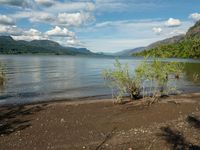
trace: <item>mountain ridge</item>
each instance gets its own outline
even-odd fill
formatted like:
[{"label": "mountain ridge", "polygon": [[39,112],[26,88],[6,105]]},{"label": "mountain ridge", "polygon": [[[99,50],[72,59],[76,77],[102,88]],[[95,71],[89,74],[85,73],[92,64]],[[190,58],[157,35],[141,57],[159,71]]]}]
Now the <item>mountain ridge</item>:
[{"label": "mountain ridge", "polygon": [[131,54],[134,56],[149,56],[165,58],[192,58],[199,59],[200,57],[200,20],[199,20],[191,27],[190,27],[185,35],[176,40],[172,43],[167,43],[156,45],[156,46],[149,49],[146,49],[142,52]]},{"label": "mountain ridge", "polygon": [[62,46],[58,43],[54,41],[48,40],[34,40],[30,41],[18,40],[20,41],[15,40],[10,36],[0,36],[0,54],[45,54],[64,55],[100,55],[95,53],[94,53],[89,50],[85,48],[66,47]]}]

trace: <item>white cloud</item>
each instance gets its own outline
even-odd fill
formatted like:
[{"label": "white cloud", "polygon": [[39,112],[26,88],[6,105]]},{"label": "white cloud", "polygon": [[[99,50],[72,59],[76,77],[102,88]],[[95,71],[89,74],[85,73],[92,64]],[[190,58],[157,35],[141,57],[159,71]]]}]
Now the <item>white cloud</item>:
[{"label": "white cloud", "polygon": [[169,27],[176,27],[181,25],[181,21],[178,19],[170,18],[166,21],[165,25]]},{"label": "white cloud", "polygon": [[83,45],[80,41],[75,38],[71,38],[73,39],[67,39],[66,44],[63,45],[70,46],[68,45],[78,47],[83,46]]},{"label": "white cloud", "polygon": [[58,13],[56,13],[45,11],[37,11],[31,10],[33,11],[27,10],[29,11],[22,11],[15,14],[13,14],[13,17],[17,19],[26,18],[30,21],[33,22],[44,22],[54,26],[73,26],[78,27],[82,25],[85,25],[92,22],[94,20],[94,16],[89,12],[82,12],[70,13],[64,12],[56,14]]},{"label": "white cloud", "polygon": [[27,31],[24,31],[24,34],[27,35],[33,36],[37,36],[41,35],[41,32],[35,29],[32,28]]},{"label": "white cloud", "polygon": [[[134,48],[140,46],[144,46],[156,41],[178,35],[186,33],[189,27],[193,25],[194,24],[190,21],[183,21],[181,26],[179,26],[172,28],[167,27],[165,24],[166,21],[161,19],[149,19],[145,20],[126,20],[112,21],[100,22],[95,25],[85,29],[85,28],[80,31],[78,31],[82,33],[82,37],[86,35],[87,39],[86,41],[84,38],[80,41],[84,42],[88,49],[95,51],[114,52],[119,51],[125,49]],[[156,27],[157,32],[160,32],[159,37],[158,35],[153,33],[152,29],[154,28]],[[87,34],[91,32],[94,34]],[[161,28],[161,30],[159,29],[157,28]]]},{"label": "white cloud", "polygon": [[61,24],[68,26],[79,26],[86,23],[88,21],[92,19],[92,18],[89,13],[81,13],[77,12],[79,13],[59,13],[58,16],[58,22]]},{"label": "white cloud", "polygon": [[20,35],[18,36],[10,35],[14,38],[12,39],[19,40],[31,41],[34,40],[40,40],[47,39],[40,36],[38,36],[34,35],[36,36],[32,36],[28,35],[30,36],[26,35]]},{"label": "white cloud", "polygon": [[23,34],[23,30],[15,26],[0,25],[0,34],[3,35],[16,35],[17,36]]},{"label": "white cloud", "polygon": [[199,21],[200,19],[200,13],[193,13],[189,15],[189,18],[194,20],[195,21]]},{"label": "white cloud", "polygon": [[32,12],[31,14],[30,12],[29,20],[32,22],[45,22],[50,23],[54,21],[55,21],[55,17],[52,15],[48,13],[44,12]]},{"label": "white cloud", "polygon": [[153,30],[153,32],[157,33],[155,34],[160,34],[162,32],[162,28],[158,27],[155,27],[151,30]]},{"label": "white cloud", "polygon": [[[41,32],[36,29],[30,28],[32,29],[26,30],[25,29],[22,33],[21,31],[21,34],[15,35],[11,34],[14,39],[17,40],[24,40],[28,41],[35,40],[40,40],[48,38],[44,36]],[[23,30],[19,28],[18,30]]]},{"label": "white cloud", "polygon": [[0,0],[0,4],[5,5],[13,6],[22,7],[32,7],[33,4],[31,0]]},{"label": "white cloud", "polygon": [[91,2],[84,1],[78,2],[79,1],[72,2],[72,1],[70,2],[64,2],[66,3],[57,2],[52,6],[45,9],[44,10],[44,11],[53,13],[64,12],[68,12],[72,13],[77,12],[91,12],[95,10],[95,4]]},{"label": "white cloud", "polygon": [[65,37],[73,37],[76,35],[74,33],[65,28],[63,28],[63,29],[57,26],[55,28],[46,32],[45,34],[49,36]]},{"label": "white cloud", "polygon": [[39,31],[35,29],[32,28],[28,30],[25,30],[21,28],[19,28],[16,26],[10,26],[0,25],[0,35],[4,35],[11,36],[16,40],[24,40],[28,41],[33,40],[46,39],[45,35],[44,35]]},{"label": "white cloud", "polygon": [[15,23],[13,19],[12,18],[5,15],[0,15],[0,24],[7,25],[14,25]]},{"label": "white cloud", "polygon": [[53,5],[54,3],[55,5],[55,0],[35,0],[36,3],[40,5],[42,5],[46,7],[49,7]]}]

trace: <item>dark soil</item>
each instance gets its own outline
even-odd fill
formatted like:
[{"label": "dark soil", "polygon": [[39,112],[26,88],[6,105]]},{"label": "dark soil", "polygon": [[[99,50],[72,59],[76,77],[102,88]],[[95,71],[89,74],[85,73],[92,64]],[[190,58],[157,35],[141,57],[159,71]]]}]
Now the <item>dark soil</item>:
[{"label": "dark soil", "polygon": [[94,150],[106,149],[121,150],[131,150],[135,149],[148,150],[166,150],[170,149],[175,150],[184,150],[189,149],[200,150],[200,94],[196,93],[197,94],[188,94],[163,98],[159,103],[154,104],[149,107],[139,101],[122,105],[115,105],[109,100],[77,102],[51,102],[44,104],[38,104],[23,106],[10,106],[0,107],[0,150],[44,150],[48,149],[63,150],[89,149]]}]

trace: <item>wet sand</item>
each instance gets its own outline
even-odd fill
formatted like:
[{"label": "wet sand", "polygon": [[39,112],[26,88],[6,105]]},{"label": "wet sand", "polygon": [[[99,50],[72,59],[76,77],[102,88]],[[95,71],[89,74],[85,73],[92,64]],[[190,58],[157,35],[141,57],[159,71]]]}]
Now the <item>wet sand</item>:
[{"label": "wet sand", "polygon": [[151,149],[155,150],[166,149],[200,149],[200,93],[195,93],[191,94],[184,94],[162,98],[160,102],[147,107],[144,102],[138,101],[121,105],[113,104],[111,99],[91,100],[68,102],[50,102],[38,104],[15,106],[5,106],[0,107],[0,150],[30,150],[34,149],[43,150],[49,149],[62,150],[90,149],[93,150],[108,149],[119,150],[124,149],[130,150],[136,149],[147,150]]}]

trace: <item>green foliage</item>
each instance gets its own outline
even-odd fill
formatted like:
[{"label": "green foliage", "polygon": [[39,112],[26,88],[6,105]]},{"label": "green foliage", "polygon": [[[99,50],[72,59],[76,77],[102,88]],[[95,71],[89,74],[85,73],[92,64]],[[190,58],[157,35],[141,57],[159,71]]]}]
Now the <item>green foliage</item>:
[{"label": "green foliage", "polygon": [[154,59],[153,62],[149,63],[146,60],[137,67],[135,71],[136,71],[136,75],[138,79],[140,79],[143,86],[143,97],[147,96],[148,94],[152,94],[152,96],[153,98],[158,97],[162,95],[168,95],[168,93],[176,90],[176,85],[172,85],[172,83],[175,83],[179,78],[182,73],[183,67],[179,63],[173,62],[162,62],[156,59]]},{"label": "green foliage", "polygon": [[200,59],[200,21],[198,21],[194,26],[189,29],[183,39],[171,44],[160,44],[155,47],[151,49],[149,49],[139,53],[133,54],[135,56],[149,56],[165,58],[173,57],[174,58],[189,58]]},{"label": "green foliage", "polygon": [[4,84],[5,83],[6,75],[5,77],[5,72],[3,68],[3,66],[0,62],[0,86]]},{"label": "green foliage", "polygon": [[123,96],[127,94],[128,94],[131,100],[139,98],[141,92],[143,96],[143,97],[152,96],[150,97],[157,98],[168,93],[176,90],[176,85],[174,86],[170,83],[175,83],[179,78],[182,73],[183,68],[179,63],[171,62],[162,62],[156,59],[155,59],[151,62],[147,62],[146,58],[145,61],[140,64],[131,75],[131,73],[129,73],[129,69],[128,64],[122,66],[118,60],[115,62],[113,70],[104,70],[103,75],[105,79],[109,81],[108,84],[111,88],[113,88],[117,90],[117,102],[122,102]]},{"label": "green foliage", "polygon": [[117,94],[116,99],[117,97],[117,102],[122,102],[122,96],[123,98],[124,94],[128,94],[132,100],[138,98],[139,94],[140,85],[139,80],[136,79],[134,74],[130,74],[128,65],[127,63],[124,67],[117,59],[114,64],[114,70],[108,69],[103,71],[103,76],[107,81],[108,79],[109,83],[108,85],[112,88],[116,89],[117,90]]},{"label": "green foliage", "polygon": [[149,56],[165,58],[171,58],[169,57],[178,58],[190,58],[199,59],[200,57],[200,38],[188,38],[176,43],[164,45],[160,45],[152,49],[144,51],[143,52],[134,54],[136,56]]}]

